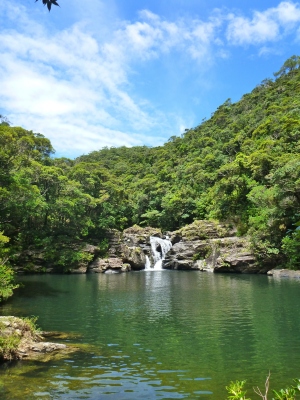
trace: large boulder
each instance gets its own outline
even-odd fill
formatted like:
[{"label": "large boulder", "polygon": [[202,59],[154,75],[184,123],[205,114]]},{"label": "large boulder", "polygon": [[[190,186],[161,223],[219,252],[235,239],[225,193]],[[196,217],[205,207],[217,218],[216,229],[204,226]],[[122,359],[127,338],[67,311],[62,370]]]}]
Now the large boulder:
[{"label": "large boulder", "polygon": [[131,246],[123,243],[122,248],[122,259],[124,263],[126,263],[130,264],[133,269],[139,270],[144,269],[146,262],[146,255],[143,250],[140,246]]},{"label": "large boulder", "polygon": [[250,241],[246,238],[232,237],[230,238],[226,238],[220,239],[212,244],[215,248],[214,259],[208,258],[207,262],[209,266],[213,268],[215,272],[227,272],[250,273],[266,273],[267,271],[262,268],[258,263],[254,255],[251,250]]}]

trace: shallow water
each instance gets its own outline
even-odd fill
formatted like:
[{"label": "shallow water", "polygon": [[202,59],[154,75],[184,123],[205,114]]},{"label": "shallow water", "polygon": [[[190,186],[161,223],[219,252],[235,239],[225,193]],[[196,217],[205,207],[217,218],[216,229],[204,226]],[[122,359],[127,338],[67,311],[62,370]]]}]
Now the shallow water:
[{"label": "shallow water", "polygon": [[291,384],[293,378],[300,377],[300,281],[249,275],[224,275],[196,272],[172,271],[148,271],[123,274],[63,275],[43,275],[25,276],[21,278],[24,286],[11,301],[0,308],[1,315],[38,316],[38,323],[43,329],[70,332],[76,335],[68,341],[82,345],[84,350],[71,355],[65,359],[43,363],[24,361],[2,366],[0,370],[0,399],[107,399],[111,400],[162,399],[224,399],[226,395],[225,387],[231,380],[247,379],[248,395],[252,394],[252,387],[258,385],[263,388],[266,375],[271,371],[271,386],[275,389]]}]

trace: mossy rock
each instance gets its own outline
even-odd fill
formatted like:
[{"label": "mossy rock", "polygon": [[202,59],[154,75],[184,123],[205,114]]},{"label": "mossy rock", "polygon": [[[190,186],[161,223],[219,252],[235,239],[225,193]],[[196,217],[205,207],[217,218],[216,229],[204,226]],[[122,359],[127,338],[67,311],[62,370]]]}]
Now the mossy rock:
[{"label": "mossy rock", "polygon": [[230,236],[230,227],[225,225],[220,224],[214,221],[202,220],[197,220],[190,224],[173,233],[181,236],[182,240],[189,241],[211,239],[218,238],[222,238]]},{"label": "mossy rock", "polygon": [[140,238],[141,239],[145,237],[146,236],[161,236],[161,233],[160,229],[151,227],[140,227],[139,225],[135,225],[133,226],[128,228],[123,231],[123,236],[130,235],[138,235]]}]

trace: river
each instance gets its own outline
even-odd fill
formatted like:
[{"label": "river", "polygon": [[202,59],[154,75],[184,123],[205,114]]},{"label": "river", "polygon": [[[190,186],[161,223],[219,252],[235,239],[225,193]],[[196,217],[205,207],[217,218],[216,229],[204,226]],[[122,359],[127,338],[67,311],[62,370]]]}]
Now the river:
[{"label": "river", "polygon": [[72,333],[72,337],[64,342],[79,344],[82,350],[60,360],[45,362],[21,361],[0,366],[0,399],[101,399],[116,400],[165,399],[205,399],[218,400],[226,398],[225,386],[232,380],[247,380],[248,395],[252,397],[252,387],[258,385],[263,389],[266,376],[271,370],[271,388],[277,389],[292,384],[292,378],[300,378],[300,281],[253,275],[219,274],[178,271],[144,271],[120,274],[60,275],[40,275],[24,276],[20,278],[23,286],[11,300],[0,308],[0,315],[37,316],[39,325],[45,330],[52,330]]}]

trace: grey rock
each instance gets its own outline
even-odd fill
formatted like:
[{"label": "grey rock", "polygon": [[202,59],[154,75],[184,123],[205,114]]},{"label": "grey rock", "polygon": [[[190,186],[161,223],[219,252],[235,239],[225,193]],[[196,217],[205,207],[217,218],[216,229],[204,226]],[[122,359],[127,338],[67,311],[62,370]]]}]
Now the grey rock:
[{"label": "grey rock", "polygon": [[112,258],[96,258],[88,267],[88,268],[87,272],[100,273],[114,273],[125,272],[130,270],[128,266],[124,266],[122,259],[118,258],[114,258],[110,257]]},{"label": "grey rock", "polygon": [[145,265],[146,261],[146,256],[144,252],[141,247],[137,246],[128,246],[124,244],[122,246],[122,259],[124,263],[130,264],[133,269],[143,269]]},{"label": "grey rock", "polygon": [[112,230],[109,233],[109,257],[112,258],[116,257],[122,259],[123,264],[129,265],[126,270],[139,270],[144,269],[146,261],[146,255],[151,258],[150,236],[162,237],[163,236],[160,230],[156,228],[148,227],[143,228],[135,224],[134,226],[124,230],[122,234],[120,232]]},{"label": "grey rock", "polygon": [[192,240],[183,240],[175,244],[169,252],[163,264],[163,268],[170,269],[187,269],[203,271],[218,272],[253,273],[264,273],[267,271],[261,268],[256,261],[255,256],[251,253],[249,241],[245,238],[232,237],[214,238],[202,240],[195,240],[196,235],[188,231]]},{"label": "grey rock", "polygon": [[271,276],[275,278],[287,278],[300,279],[300,271],[298,270],[277,269],[272,269],[267,272],[267,275]]}]

